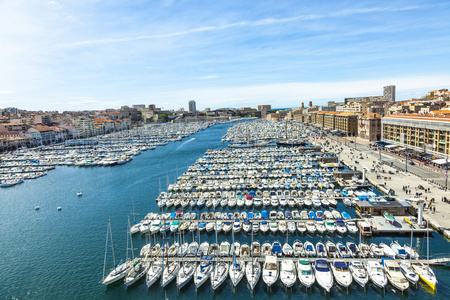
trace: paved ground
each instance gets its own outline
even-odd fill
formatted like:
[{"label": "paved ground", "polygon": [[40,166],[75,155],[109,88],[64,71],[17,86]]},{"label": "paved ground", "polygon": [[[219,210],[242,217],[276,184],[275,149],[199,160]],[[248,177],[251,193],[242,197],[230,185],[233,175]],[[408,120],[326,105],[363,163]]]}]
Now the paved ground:
[{"label": "paved ground", "polygon": [[[414,196],[416,192],[421,192],[423,198],[427,197],[427,209],[424,210],[424,218],[430,222],[433,226],[440,229],[446,236],[450,238],[450,204],[442,201],[444,196],[450,199],[450,192],[446,191],[434,184],[431,180],[443,186],[445,185],[445,177],[443,172],[433,170],[429,168],[417,165],[412,166],[408,165],[408,172],[404,173],[405,163],[398,156],[382,152],[381,155],[381,160],[389,164],[379,164],[380,158],[378,151],[370,149],[367,145],[361,144],[349,143],[348,138],[345,143],[343,138],[337,140],[335,136],[312,140],[317,146],[327,141],[331,144],[326,149],[330,151],[336,150],[340,155],[340,159],[349,166],[356,167],[360,172],[364,166],[368,171],[365,176],[375,184],[386,184],[386,189],[393,189],[397,196],[408,198]],[[436,199],[432,206],[435,206],[435,211],[428,209],[428,203],[431,198]],[[403,190],[403,186],[408,186],[411,191],[411,195],[407,195]],[[426,189],[430,188],[430,192],[418,189],[420,185]],[[392,161],[394,167],[389,166]],[[413,201],[411,204],[418,207]],[[377,179],[377,174],[382,177]],[[423,178],[431,179],[429,181],[423,179]],[[393,173],[389,175],[389,170]],[[351,140],[356,141],[352,137]]]}]

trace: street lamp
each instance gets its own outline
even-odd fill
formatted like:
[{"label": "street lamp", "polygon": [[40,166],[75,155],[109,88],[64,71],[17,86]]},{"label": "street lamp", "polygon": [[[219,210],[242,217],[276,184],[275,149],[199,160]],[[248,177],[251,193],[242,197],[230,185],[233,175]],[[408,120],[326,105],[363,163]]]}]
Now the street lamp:
[{"label": "street lamp", "polygon": [[407,173],[407,164],[408,158],[407,154],[407,150],[405,147],[405,173]]},{"label": "street lamp", "polygon": [[445,189],[447,192],[447,188],[448,174],[448,153],[447,155],[446,160],[445,171],[446,169],[445,174]]}]

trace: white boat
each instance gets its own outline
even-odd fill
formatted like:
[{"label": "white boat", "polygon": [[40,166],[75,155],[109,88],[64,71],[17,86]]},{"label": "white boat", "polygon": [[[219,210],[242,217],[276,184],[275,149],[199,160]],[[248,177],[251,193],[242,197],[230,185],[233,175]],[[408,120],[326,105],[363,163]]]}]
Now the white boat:
[{"label": "white boat", "polygon": [[308,233],[313,234],[316,232],[316,227],[314,223],[314,221],[307,221],[306,224],[306,228],[308,232]]},{"label": "white boat", "polygon": [[164,287],[166,286],[177,277],[179,269],[180,269],[180,263],[176,261],[170,261],[172,262],[167,262],[164,267],[164,268],[161,281],[161,286]]},{"label": "white boat", "polygon": [[[248,261],[245,267],[245,272],[248,284],[249,284],[250,290],[253,290],[259,280],[259,279],[261,275],[261,266],[259,262],[255,261]],[[231,275],[230,273],[230,277],[231,279]]]},{"label": "white boat", "polygon": [[278,231],[278,225],[277,221],[270,221],[269,226],[270,231],[274,234]]},{"label": "white boat", "polygon": [[196,256],[199,246],[198,242],[194,241],[195,242],[190,243],[188,247],[188,251],[186,255],[186,256],[193,257],[191,256]]},{"label": "white boat", "polygon": [[229,276],[232,283],[234,287],[236,287],[242,279],[244,275],[245,271],[245,262],[234,259],[231,264],[229,270]]},{"label": "white boat", "polygon": [[326,244],[325,244],[328,255],[328,257],[332,258],[336,258],[339,257],[339,253],[338,249],[337,249],[335,244],[331,241],[327,241]]},{"label": "white boat", "polygon": [[194,274],[194,283],[196,288],[198,288],[209,278],[213,268],[212,262],[211,261],[207,261],[205,262],[201,262],[197,267]]},{"label": "white boat", "polygon": [[208,254],[209,247],[209,243],[205,241],[206,242],[201,243],[199,247],[197,252],[197,256],[199,256],[200,257]]},{"label": "white boat", "polygon": [[292,287],[295,283],[297,278],[296,271],[296,269],[293,261],[291,260],[285,260],[287,259],[281,261],[280,278],[281,282],[288,288]]},{"label": "white boat", "polygon": [[410,262],[406,261],[402,261],[400,264],[400,269],[406,279],[414,285],[416,285],[419,279],[419,276],[412,267]]},{"label": "white boat", "polygon": [[434,273],[430,267],[429,266],[419,262],[420,263],[414,263],[413,262],[412,267],[423,281],[434,290],[436,289],[437,279]]},{"label": "white boat", "polygon": [[315,280],[315,276],[312,270],[310,262],[306,260],[299,260],[297,263],[297,272],[299,280],[301,284],[308,288],[312,286],[314,284]]},{"label": "white boat", "polygon": [[327,252],[325,246],[322,242],[318,242],[317,241],[316,246],[317,257],[320,258],[322,257],[325,258],[327,257]]},{"label": "white boat", "polygon": [[347,222],[346,221],[346,226],[348,230],[349,234],[353,234],[354,235],[358,233],[358,227],[357,227],[355,222],[351,221]]},{"label": "white boat", "polygon": [[396,256],[396,254],[393,249],[383,242],[379,244],[380,248],[382,248],[384,253],[384,256],[390,258],[395,258]]},{"label": "white boat", "polygon": [[320,218],[316,218],[315,223],[316,228],[318,233],[321,234],[325,234],[325,233],[327,230],[327,226],[325,222]]},{"label": "white boat", "polygon": [[266,256],[262,274],[263,280],[266,284],[269,287],[273,285],[278,279],[279,273],[277,258],[276,256]]},{"label": "white boat", "polygon": [[389,281],[394,287],[403,292],[405,290],[409,287],[409,283],[401,272],[399,264],[394,260],[383,259],[383,267],[387,277]]},{"label": "white boat", "polygon": [[348,288],[352,282],[352,276],[346,263],[342,261],[335,261],[331,263],[331,268],[333,272],[333,274],[337,283],[343,287]]},{"label": "white boat", "polygon": [[261,223],[260,228],[261,232],[264,234],[268,232],[269,230],[269,225],[267,221],[263,220]]},{"label": "white boat", "polygon": [[133,262],[130,268],[125,277],[124,282],[127,287],[129,287],[140,279],[144,277],[148,270],[150,266],[150,262],[145,258],[144,260],[138,258],[133,261]]},{"label": "white boat", "polygon": [[353,242],[347,242],[346,245],[350,253],[351,257],[359,257],[360,255],[360,250],[357,245]]},{"label": "white boat", "polygon": [[328,264],[327,264],[326,260],[321,259],[317,259],[314,263],[314,268],[316,280],[318,284],[328,292],[330,292],[331,289],[334,283],[333,275]]},{"label": "white boat", "polygon": [[307,257],[315,257],[316,255],[316,251],[314,246],[311,242],[307,241],[304,244],[305,253]]},{"label": "white boat", "polygon": [[410,246],[411,245],[405,244],[404,247],[405,250],[408,255],[411,259],[419,259],[420,257],[420,256],[417,251]]},{"label": "white boat", "polygon": [[343,258],[350,258],[351,256],[351,255],[348,249],[345,245],[341,243],[337,243],[336,245],[337,251],[338,249],[339,255]]},{"label": "white boat", "polygon": [[336,226],[334,221],[332,220],[327,220],[325,223],[326,230],[331,234],[333,234],[336,230]]},{"label": "white boat", "polygon": [[294,253],[292,246],[288,243],[287,242],[283,245],[282,250],[282,252],[284,256],[289,257],[291,257]]},{"label": "white boat", "polygon": [[211,285],[213,290],[215,290],[219,288],[225,281],[228,275],[229,266],[229,262],[216,262],[212,272],[211,273]]},{"label": "white boat", "polygon": [[77,196],[79,197],[83,195],[82,192],[77,192]]},{"label": "white boat", "polygon": [[369,277],[366,270],[363,265],[360,261],[351,261],[349,264],[349,269],[351,274],[353,278],[360,286],[365,287],[369,279]]},{"label": "white boat", "polygon": [[302,222],[298,222],[296,226],[297,228],[298,233],[302,235],[306,233],[307,229],[304,223]]},{"label": "white boat", "polygon": [[365,263],[366,270],[371,281],[378,287],[384,289],[387,284],[387,278],[381,265],[378,261],[374,261],[370,260]]},{"label": "white boat", "polygon": [[227,241],[222,241],[220,245],[219,252],[219,256],[228,256],[230,252],[230,243]]},{"label": "white boat", "polygon": [[397,241],[393,241],[390,246],[391,248],[399,258],[404,259],[408,258],[407,257],[407,254],[405,248],[400,245]]},{"label": "white boat", "polygon": [[362,258],[366,258],[373,257],[375,256],[371,253],[370,248],[367,244],[361,242],[358,247],[360,250],[360,255]]},{"label": "white boat", "polygon": [[293,246],[294,256],[298,257],[302,257],[306,255],[303,245],[303,243],[298,240],[295,240],[293,244]]},{"label": "white boat", "polygon": [[370,249],[374,256],[378,258],[380,258],[384,255],[384,251],[383,248],[376,244],[375,243],[371,243],[370,245]]}]

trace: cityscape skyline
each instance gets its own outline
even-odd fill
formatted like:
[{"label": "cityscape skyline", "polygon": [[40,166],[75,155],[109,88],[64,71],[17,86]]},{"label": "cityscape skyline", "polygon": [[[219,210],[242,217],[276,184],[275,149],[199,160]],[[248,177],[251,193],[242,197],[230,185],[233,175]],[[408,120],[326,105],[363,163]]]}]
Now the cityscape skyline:
[{"label": "cityscape skyline", "polygon": [[252,2],[202,3],[188,3],[173,1],[123,3],[119,1],[106,3],[51,1],[4,1],[0,5],[3,15],[0,42],[7,46],[0,54],[3,63],[0,72],[0,107],[20,107],[25,109],[72,110],[116,108],[137,103],[156,103],[167,110],[185,107],[189,98],[196,101],[198,110],[209,108],[252,106],[267,102],[276,107],[299,107],[301,102],[313,101],[315,105],[354,96],[383,95],[382,86],[395,85],[397,101],[424,96],[427,91],[446,87],[450,81],[449,62],[446,56],[450,43],[445,29],[449,22],[445,15],[449,2],[397,1],[382,1],[372,4],[349,1],[300,4],[296,1],[273,2],[269,1],[256,5]]}]

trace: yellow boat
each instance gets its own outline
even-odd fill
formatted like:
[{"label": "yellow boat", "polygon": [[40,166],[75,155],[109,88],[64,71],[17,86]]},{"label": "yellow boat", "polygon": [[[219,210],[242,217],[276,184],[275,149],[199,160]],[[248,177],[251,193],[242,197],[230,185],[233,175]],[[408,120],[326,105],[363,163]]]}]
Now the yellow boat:
[{"label": "yellow boat", "polygon": [[404,217],[404,220],[409,224],[412,226],[414,226],[411,222],[407,217]]},{"label": "yellow boat", "polygon": [[424,263],[418,262],[420,263],[416,263],[412,264],[412,267],[422,280],[429,286],[433,289],[433,292],[436,288],[437,280],[435,275],[431,268],[427,265],[422,264]]}]

